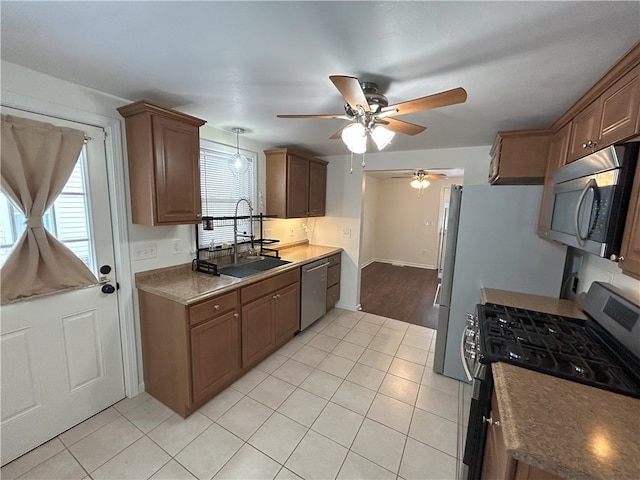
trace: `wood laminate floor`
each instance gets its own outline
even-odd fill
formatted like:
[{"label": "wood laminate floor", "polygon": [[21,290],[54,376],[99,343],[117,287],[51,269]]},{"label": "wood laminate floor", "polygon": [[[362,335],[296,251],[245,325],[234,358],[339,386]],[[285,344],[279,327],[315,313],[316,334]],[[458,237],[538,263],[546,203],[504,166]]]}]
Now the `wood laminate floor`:
[{"label": "wood laminate floor", "polygon": [[432,328],[437,329],[439,307],[432,305],[439,281],[436,270],[427,269],[405,266],[395,266],[387,263],[375,262],[362,269],[361,280],[361,294],[360,298],[363,311],[386,317]]}]

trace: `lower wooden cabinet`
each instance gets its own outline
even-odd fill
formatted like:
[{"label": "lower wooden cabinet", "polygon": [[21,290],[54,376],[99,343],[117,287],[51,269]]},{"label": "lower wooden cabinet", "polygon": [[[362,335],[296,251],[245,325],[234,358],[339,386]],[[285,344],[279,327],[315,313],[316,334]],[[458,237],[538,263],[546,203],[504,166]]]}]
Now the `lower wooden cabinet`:
[{"label": "lower wooden cabinet", "polygon": [[240,316],[238,312],[233,311],[205,322],[191,329],[190,335],[191,343],[191,354],[193,393],[193,398],[195,403],[208,398],[227,386],[230,380],[234,380],[241,369]]},{"label": "lower wooden cabinet", "polygon": [[293,337],[300,327],[300,270],[297,269],[241,289],[242,307],[242,350],[243,368],[250,368]]},{"label": "lower wooden cabinet", "polygon": [[482,480],[562,480],[562,478],[554,474],[539,469],[521,461],[516,460],[507,453],[502,430],[502,422],[498,406],[495,388],[492,397],[490,416],[488,420],[490,424],[487,430],[487,435],[481,477]]},{"label": "lower wooden cabinet", "polygon": [[329,262],[327,277],[327,286],[326,307],[327,311],[334,307],[340,297],[341,260],[341,253],[332,255],[328,258]]},{"label": "lower wooden cabinet", "polygon": [[139,291],[141,335],[145,391],[182,416],[187,417],[255,365],[293,337],[300,327],[300,269],[297,268],[193,305],[187,306],[145,291]]},{"label": "lower wooden cabinet", "polygon": [[194,305],[189,306],[143,291],[139,291],[140,323],[145,391],[185,418],[242,374],[240,359],[241,350],[240,333],[240,323],[237,291],[230,292]]}]

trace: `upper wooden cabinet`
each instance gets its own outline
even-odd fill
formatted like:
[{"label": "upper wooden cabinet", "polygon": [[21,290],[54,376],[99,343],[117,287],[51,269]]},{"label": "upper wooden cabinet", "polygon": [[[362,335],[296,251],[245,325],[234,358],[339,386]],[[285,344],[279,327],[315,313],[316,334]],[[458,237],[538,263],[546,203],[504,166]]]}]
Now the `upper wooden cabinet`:
[{"label": "upper wooden cabinet", "polygon": [[537,234],[543,238],[547,238],[548,231],[551,225],[551,221],[553,205],[553,184],[552,173],[565,164],[571,130],[571,121],[552,136],[549,148],[549,153],[546,168],[544,186],[539,216],[539,220]]},{"label": "upper wooden cabinet", "polygon": [[199,129],[206,121],[142,100],[117,109],[125,119],[127,142],[132,212],[132,222],[138,224],[155,225],[195,224],[201,222],[201,206],[199,160]]},{"label": "upper wooden cabinet", "polygon": [[545,171],[551,134],[551,130],[523,130],[498,132],[497,136],[490,153],[491,157],[491,163],[488,181],[492,184],[509,184],[513,185],[542,184],[545,178]]},{"label": "upper wooden cabinet", "polygon": [[328,162],[320,160],[308,155],[292,151],[286,148],[265,151],[266,159],[266,209],[267,215],[276,215],[281,218],[294,218],[318,216],[325,216],[327,166]]},{"label": "upper wooden cabinet", "polygon": [[621,247],[621,255],[619,265],[624,273],[640,280],[640,164],[638,164],[636,169],[625,226]]},{"label": "upper wooden cabinet", "polygon": [[640,132],[640,66],[636,66],[612,85],[600,96],[575,116],[572,122],[571,133],[567,163],[575,160],[607,146],[628,138]]}]

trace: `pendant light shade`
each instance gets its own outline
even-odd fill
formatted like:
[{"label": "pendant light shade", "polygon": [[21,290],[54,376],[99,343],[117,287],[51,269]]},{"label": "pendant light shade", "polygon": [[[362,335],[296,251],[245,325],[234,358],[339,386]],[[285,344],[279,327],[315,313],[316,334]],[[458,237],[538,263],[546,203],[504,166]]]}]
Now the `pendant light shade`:
[{"label": "pendant light shade", "polygon": [[236,153],[231,156],[228,161],[228,168],[235,174],[242,174],[246,172],[248,168],[249,164],[249,160],[244,156],[240,154],[239,149],[239,135],[245,133],[245,129],[236,127],[235,127],[230,130],[236,134]]}]

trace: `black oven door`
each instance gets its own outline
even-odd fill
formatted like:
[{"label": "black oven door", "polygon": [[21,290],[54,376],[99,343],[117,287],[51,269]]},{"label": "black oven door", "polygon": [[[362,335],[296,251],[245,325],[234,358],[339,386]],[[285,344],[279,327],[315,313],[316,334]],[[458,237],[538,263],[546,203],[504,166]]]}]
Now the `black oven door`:
[{"label": "black oven door", "polygon": [[493,388],[493,379],[490,365],[482,364],[477,371],[473,381],[473,388],[463,460],[463,474],[462,478],[465,480],[479,480],[482,472],[483,460],[488,426],[484,419],[490,417],[491,399]]}]

